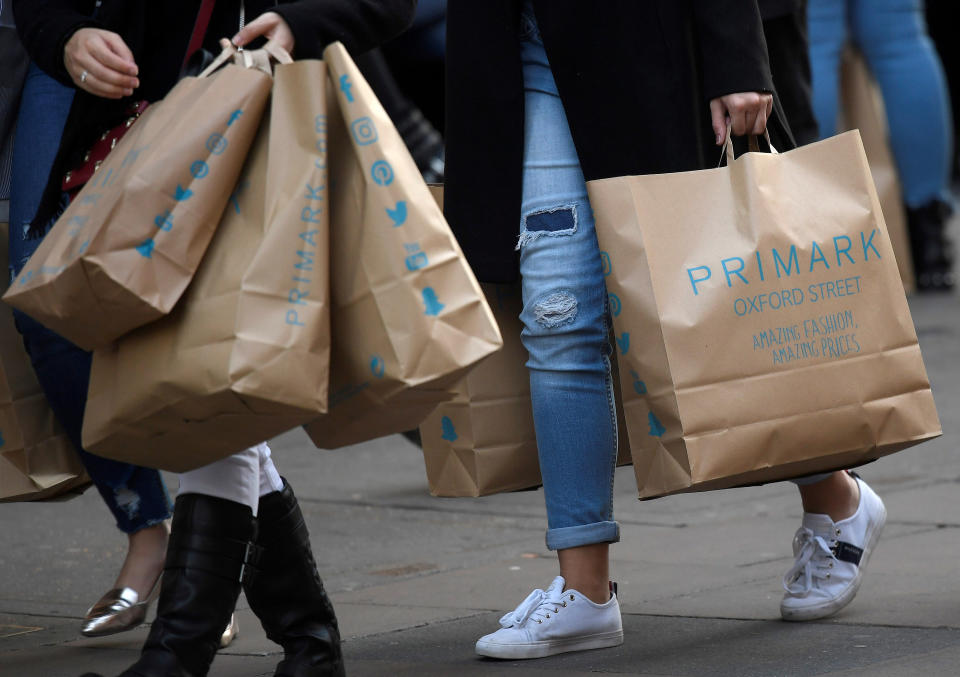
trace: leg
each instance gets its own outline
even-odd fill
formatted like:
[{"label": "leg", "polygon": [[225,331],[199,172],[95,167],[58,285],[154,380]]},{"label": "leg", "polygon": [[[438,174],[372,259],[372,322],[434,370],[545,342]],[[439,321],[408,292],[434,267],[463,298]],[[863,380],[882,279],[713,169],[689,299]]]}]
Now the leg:
[{"label": "leg", "polygon": [[903,187],[905,204],[915,209],[934,200],[950,201],[948,186],[953,145],[951,112],[943,67],[927,33],[921,0],[858,0],[852,4],[851,27],[853,38],[862,51],[881,88],[890,128],[890,141]]},{"label": "leg", "polygon": [[781,602],[781,615],[785,620],[800,621],[824,618],[837,612],[852,601],[858,590],[868,561],[885,523],[886,511],[883,502],[870,487],[857,476],[843,471],[794,480],[800,492],[804,508],[802,523],[794,538],[793,546],[795,562],[784,578],[785,594]]},{"label": "leg", "polygon": [[860,494],[856,480],[846,472],[838,471],[824,475],[819,475],[812,478],[812,482],[796,481],[797,486],[800,493],[804,512],[823,514],[828,516],[835,521],[846,519],[853,515],[859,506]]},{"label": "leg", "polygon": [[486,656],[515,659],[539,657],[567,651],[615,646],[624,641],[618,599],[610,591],[608,555],[609,543],[619,540],[619,528],[612,515],[612,491],[617,449],[616,417],[610,372],[606,298],[600,254],[583,177],[549,65],[533,19],[527,16],[522,52],[526,92],[523,197],[520,238],[524,306],[522,339],[528,351],[532,403],[548,518],[547,547],[558,551],[561,573],[546,590],[535,590],[517,609],[501,618],[502,629],[477,641],[477,652]]},{"label": "leg", "polygon": [[949,190],[950,164],[953,156],[952,117],[942,64],[927,34],[920,0],[856,0],[852,17],[852,31],[881,87],[890,128],[890,141],[902,186],[907,211],[911,245],[918,288],[923,291],[948,290],[954,286],[953,254],[944,232],[952,201]]},{"label": "leg", "polygon": [[199,677],[206,675],[228,624],[241,588],[241,579],[256,567],[255,552],[250,548],[256,529],[254,514],[259,496],[260,447],[266,445],[259,445],[180,476],[180,491],[176,503],[156,617],[137,662],[120,677],[179,677],[187,674]]},{"label": "leg", "polygon": [[[114,587],[89,610],[83,624],[82,632],[89,636],[109,634],[129,629],[141,623],[146,613],[146,603],[162,568],[168,530],[164,522],[171,514],[170,501],[158,471],[99,458],[82,451],[80,437],[91,356],[23,314],[14,310],[15,318],[39,381],[55,414],[75,446],[88,472],[115,518],[119,529],[128,534],[129,550]],[[16,274],[34,252],[41,240],[27,238],[27,231],[39,203],[73,97],[73,91],[61,85],[32,64],[24,88],[15,148],[11,208],[10,251],[11,274]]]},{"label": "leg", "polygon": [[259,563],[255,574],[244,581],[244,591],[251,608],[260,620],[268,638],[284,647],[284,658],[277,667],[276,677],[331,677],[345,674],[340,644],[340,634],[333,606],[326,593],[316,567],[307,527],[292,488],[277,474],[267,448],[263,445],[267,453],[261,453],[261,491],[259,501],[258,532],[255,544],[259,550]]},{"label": "leg", "polygon": [[523,211],[520,237],[524,308],[520,318],[524,321],[523,342],[528,351],[532,402],[548,518],[547,547],[561,552],[561,572],[569,584],[600,604],[609,600],[606,545],[619,539],[619,529],[612,515],[612,485],[617,446],[616,418],[610,372],[606,297],[600,255],[586,189],[558,95],[544,92],[552,81],[548,69],[538,75],[546,81],[533,83],[526,96],[527,119]]},{"label": "leg", "polygon": [[825,138],[836,134],[839,105],[839,80],[840,58],[847,39],[847,0],[809,0],[808,9],[808,32],[810,48],[813,106],[819,129],[820,138]]}]

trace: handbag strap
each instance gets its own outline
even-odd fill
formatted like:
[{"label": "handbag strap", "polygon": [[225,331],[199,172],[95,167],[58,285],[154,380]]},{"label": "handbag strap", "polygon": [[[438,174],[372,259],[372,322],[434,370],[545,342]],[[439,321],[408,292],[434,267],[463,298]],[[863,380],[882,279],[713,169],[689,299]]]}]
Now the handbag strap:
[{"label": "handbag strap", "polygon": [[184,58],[181,69],[185,68],[190,58],[202,45],[205,38],[216,0],[202,0],[187,49]]}]

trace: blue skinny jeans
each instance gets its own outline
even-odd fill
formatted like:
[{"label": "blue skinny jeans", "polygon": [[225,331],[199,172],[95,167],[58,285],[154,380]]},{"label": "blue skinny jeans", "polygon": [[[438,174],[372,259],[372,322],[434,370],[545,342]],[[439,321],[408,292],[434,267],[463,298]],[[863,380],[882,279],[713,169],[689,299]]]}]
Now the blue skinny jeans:
[{"label": "blue skinny jeans", "polygon": [[554,550],[619,540],[619,525],[613,520],[612,493],[617,451],[617,426],[610,369],[607,300],[598,242],[583,176],[562,105],[534,20],[525,12],[521,45],[525,90],[525,129],[522,207],[519,242],[523,300],[522,339],[527,349],[535,427],[548,516],[547,547]]},{"label": "blue skinny jeans", "polygon": [[914,209],[935,200],[950,203],[949,182],[953,142],[949,96],[941,62],[927,33],[922,0],[808,0],[808,19],[814,107],[822,139],[836,133],[838,110],[840,56],[847,41],[852,41],[862,52],[882,91],[890,130],[890,142],[902,185],[905,204]]},{"label": "blue skinny jeans", "polygon": [[[94,456],[82,449],[81,432],[92,356],[21,312],[14,310],[15,321],[39,381],[56,416],[76,448],[87,471],[114,517],[120,530],[128,534],[159,523],[172,515],[172,504],[159,471]],[[28,230],[38,206],[56,155],[73,97],[73,90],[58,83],[31,63],[22,95],[14,144],[10,216],[10,267],[11,279],[19,272],[43,239],[29,236]]]}]

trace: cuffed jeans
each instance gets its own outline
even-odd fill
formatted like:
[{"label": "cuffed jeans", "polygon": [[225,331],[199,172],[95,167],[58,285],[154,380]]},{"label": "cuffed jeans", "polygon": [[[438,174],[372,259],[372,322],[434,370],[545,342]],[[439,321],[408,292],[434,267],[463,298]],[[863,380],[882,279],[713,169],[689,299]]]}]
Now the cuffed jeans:
[{"label": "cuffed jeans", "polygon": [[521,45],[525,88],[525,129],[522,208],[519,242],[523,297],[523,342],[529,353],[531,395],[548,518],[547,547],[553,550],[619,541],[619,525],[613,520],[612,491],[617,452],[617,429],[610,368],[606,293],[599,249],[585,184],[563,108],[535,23],[525,13]]},{"label": "cuffed jeans", "polygon": [[940,60],[927,33],[921,0],[808,0],[808,21],[814,106],[821,139],[836,133],[838,109],[840,56],[848,39],[860,48],[882,91],[890,132],[890,142],[903,188],[904,200],[909,208],[918,208],[934,200],[951,202],[948,186],[953,147],[951,113],[947,87]]},{"label": "cuffed jeans", "polygon": [[[171,502],[159,471],[94,456],[82,449],[81,432],[92,356],[21,312],[14,310],[15,321],[39,381],[55,414],[78,453],[89,475],[115,518],[120,530],[128,534],[159,523],[171,516]],[[63,86],[32,64],[28,73],[22,96],[14,147],[9,241],[10,279],[17,274],[39,245],[42,238],[29,236],[29,226],[36,212],[54,160],[73,97],[73,90]]]}]

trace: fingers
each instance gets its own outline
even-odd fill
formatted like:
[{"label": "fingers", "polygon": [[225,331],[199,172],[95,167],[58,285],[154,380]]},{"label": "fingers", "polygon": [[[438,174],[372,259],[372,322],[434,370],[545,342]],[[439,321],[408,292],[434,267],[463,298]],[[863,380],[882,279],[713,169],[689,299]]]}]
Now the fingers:
[{"label": "fingers", "polygon": [[717,122],[718,110],[723,110],[724,117],[730,120],[732,134],[740,136],[745,134],[760,135],[765,132],[767,123],[773,107],[773,97],[770,93],[750,92],[731,94],[712,100],[710,104],[713,126],[718,138],[718,145],[722,143],[722,134],[718,132]]},{"label": "fingers", "polygon": [[233,44],[238,47],[243,47],[259,37],[265,37],[273,41],[288,52],[292,53],[295,41],[293,34],[285,20],[278,14],[274,12],[266,12],[247,25],[232,38]]},{"label": "fingers", "polygon": [[713,99],[710,103],[711,120],[713,129],[715,133],[716,145],[720,146],[723,145],[726,139],[726,108],[720,99]]},{"label": "fingers", "polygon": [[109,50],[109,57],[112,62],[104,62],[119,71],[131,75],[137,75],[137,64],[130,49],[120,36],[109,31],[103,31],[100,37],[103,41],[104,46]]},{"label": "fingers", "polygon": [[268,12],[258,18],[241,29],[232,39],[233,44],[239,47],[243,47],[258,37],[267,35],[275,28],[280,17],[274,13]]},{"label": "fingers", "polygon": [[97,96],[115,99],[131,95],[140,84],[136,75],[138,70],[132,54],[120,36],[112,32],[90,28],[82,28],[73,34],[64,49],[64,65],[77,87]]},{"label": "fingers", "polygon": [[765,107],[759,110],[755,117],[753,125],[749,129],[748,133],[756,136],[763,135],[766,130],[766,126],[768,118],[768,114]]}]

